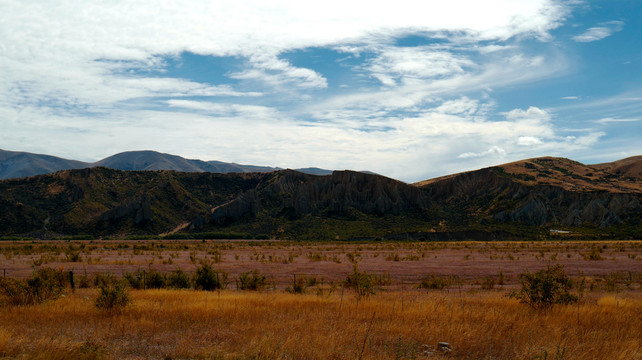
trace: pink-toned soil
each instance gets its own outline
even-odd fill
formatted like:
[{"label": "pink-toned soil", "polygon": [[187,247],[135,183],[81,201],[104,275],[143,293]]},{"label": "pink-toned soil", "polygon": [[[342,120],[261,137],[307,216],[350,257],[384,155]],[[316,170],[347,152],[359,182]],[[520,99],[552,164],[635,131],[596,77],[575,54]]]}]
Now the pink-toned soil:
[{"label": "pink-toned soil", "polygon": [[[642,271],[642,242],[631,241],[581,242],[432,242],[309,243],[276,241],[188,241],[166,240],[130,241],[15,241],[0,242],[0,275],[22,278],[28,277],[35,268],[43,266],[73,270],[76,275],[110,273],[119,276],[141,269],[152,269],[163,272],[169,272],[178,268],[191,273],[202,262],[211,263],[215,269],[229,273],[229,279],[235,279],[239,273],[256,270],[267,276],[271,284],[282,288],[292,281],[293,276],[316,277],[326,283],[341,281],[353,270],[353,258],[361,271],[390,277],[392,284],[417,285],[428,273],[440,276],[456,276],[468,285],[477,284],[485,277],[497,278],[501,270],[508,286],[517,284],[519,273],[531,272],[557,264],[562,264],[566,273],[572,277],[602,278],[616,273],[640,278]],[[74,252],[80,253],[80,261],[72,262],[68,260]]]}]

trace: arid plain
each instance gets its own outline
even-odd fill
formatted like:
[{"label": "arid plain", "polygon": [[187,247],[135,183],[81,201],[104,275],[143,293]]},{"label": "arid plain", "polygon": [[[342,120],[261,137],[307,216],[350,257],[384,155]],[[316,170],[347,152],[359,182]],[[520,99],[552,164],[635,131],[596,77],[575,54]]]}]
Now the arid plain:
[{"label": "arid plain", "polygon": [[[7,241],[0,243],[3,273],[9,277],[28,278],[34,269],[46,267],[74,272],[76,291],[65,290],[63,297],[36,305],[0,307],[0,355],[7,358],[92,359],[410,359],[641,359],[642,319],[642,243],[633,241],[465,242],[343,242],[317,243],[274,241],[95,240],[91,241]],[[227,277],[225,288],[215,291],[164,289],[130,289],[131,304],[117,313],[106,313],[94,307],[97,279],[109,274],[116,280],[138,272],[168,274],[179,269],[190,275],[205,263]],[[506,296],[508,292],[519,288],[519,274],[540,270],[560,263],[574,284],[571,292],[579,297],[577,304],[553,306],[543,312]],[[361,295],[346,285],[346,280],[356,269],[361,273],[374,275],[379,281],[371,293]],[[238,280],[241,274],[255,270],[266,279],[259,291],[240,290]],[[292,291],[297,279],[306,283],[299,293]]]}]

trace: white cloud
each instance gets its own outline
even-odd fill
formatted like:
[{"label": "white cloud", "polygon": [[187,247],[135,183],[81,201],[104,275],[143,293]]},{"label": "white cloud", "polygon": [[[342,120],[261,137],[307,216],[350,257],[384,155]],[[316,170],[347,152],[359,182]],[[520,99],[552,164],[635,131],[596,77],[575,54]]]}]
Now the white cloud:
[{"label": "white cloud", "polygon": [[456,100],[450,100],[446,101],[436,108],[435,111],[437,112],[449,114],[475,114],[479,109],[479,102],[475,100],[472,100],[467,97],[463,97]]},{"label": "white cloud", "polygon": [[[545,37],[567,13],[565,7],[548,0],[530,1],[497,0],[485,2],[455,0],[444,3],[402,0],[394,3],[329,1],[322,3],[303,3],[295,1],[196,1],[187,6],[180,2],[166,2],[152,6],[146,1],[126,1],[92,2],[78,0],[63,2],[5,2],[0,5],[0,37],[2,44],[0,95],[4,97],[12,95],[10,90],[30,82],[37,91],[32,95],[46,99],[55,98],[92,105],[98,103],[156,95],[161,90],[149,87],[150,79],[140,75],[128,77],[129,82],[123,80],[126,74],[115,75],[119,67],[128,66],[145,69],[158,69],[164,67],[158,56],[175,55],[185,51],[211,56],[238,56],[247,58],[251,67],[235,73],[236,78],[262,80],[270,84],[298,84],[304,87],[321,88],[326,86],[326,78],[312,70],[294,66],[277,57],[283,51],[313,47],[375,41],[410,33],[433,32],[465,33],[474,39],[506,39],[521,34]],[[398,63],[397,71],[413,73],[411,63]],[[170,93],[180,91],[184,84],[176,82],[163,90]],[[444,71],[456,70],[445,65]],[[420,73],[428,71],[424,66]]]},{"label": "white cloud", "polygon": [[258,54],[250,57],[251,68],[237,73],[231,74],[230,77],[236,79],[262,80],[272,86],[282,86],[288,84],[292,84],[304,88],[327,88],[327,80],[320,74],[310,69],[297,67],[292,66],[289,62],[279,59],[276,55]]},{"label": "white cloud", "polygon": [[165,102],[172,108],[180,108],[201,111],[214,116],[226,116],[230,117],[235,116],[242,118],[245,120],[261,120],[274,121],[282,118],[282,115],[275,109],[268,107],[255,105],[223,103],[202,101],[182,100],[172,99]]},{"label": "white cloud", "polygon": [[380,80],[384,85],[393,86],[400,82],[408,81],[414,78],[422,79],[449,76],[456,74],[460,74],[464,72],[464,67],[472,67],[476,64],[462,56],[458,56],[450,52],[432,49],[431,47],[423,47],[408,47],[404,48],[390,47],[380,50],[380,54],[373,60],[367,70],[371,72],[373,76]]},{"label": "white cloud", "polygon": [[483,152],[476,153],[472,152],[462,153],[457,157],[463,159],[476,158],[490,156],[494,156],[503,157],[506,155],[506,151],[498,146],[494,146],[489,149]]},{"label": "white cloud", "polygon": [[523,119],[540,121],[545,122],[550,120],[550,115],[545,111],[536,107],[531,106],[527,110],[517,109],[512,110],[507,113],[506,114],[507,119],[512,120],[518,120]]},{"label": "white cloud", "polygon": [[595,122],[599,124],[606,125],[610,123],[622,123],[637,122],[641,120],[642,119],[636,118],[617,118],[607,117],[596,121]]},{"label": "white cloud", "polygon": [[596,27],[592,27],[588,29],[583,33],[572,37],[574,41],[581,42],[591,42],[601,40],[612,35],[617,32],[621,31],[623,27],[624,23],[621,21],[611,21],[604,23],[600,24],[601,26]]},{"label": "white cloud", "polygon": [[542,144],[542,141],[536,137],[528,136],[522,136],[518,138],[517,144],[523,146],[530,146]]},{"label": "white cloud", "polygon": [[[599,134],[568,140],[553,124],[551,114],[537,107],[511,110],[499,121],[491,114],[497,105],[485,95],[494,89],[554,76],[567,68],[563,57],[553,52],[525,50],[519,41],[524,38],[550,39],[548,32],[560,25],[568,9],[553,0],[419,1],[374,2],[224,1],[165,2],[151,7],[147,1],[124,1],[94,2],[75,0],[63,2],[14,1],[0,3],[0,143],[3,147],[80,158],[74,151],[82,148],[84,160],[95,160],[122,150],[151,149],[196,158],[288,167],[319,166],[329,168],[365,169],[404,179],[420,180],[429,171],[438,176],[450,171],[478,166],[505,157],[533,155],[527,143],[539,149],[582,149],[596,142]],[[208,57],[230,57],[235,64],[221,73],[218,84],[191,78],[172,78],[168,71],[170,59],[179,59],[184,51]],[[333,80],[322,65],[316,68],[287,55],[320,48],[344,52],[349,61],[340,64],[348,75],[337,82],[351,85],[334,94]],[[443,45],[397,46],[395,40],[409,34],[442,39]]]}]

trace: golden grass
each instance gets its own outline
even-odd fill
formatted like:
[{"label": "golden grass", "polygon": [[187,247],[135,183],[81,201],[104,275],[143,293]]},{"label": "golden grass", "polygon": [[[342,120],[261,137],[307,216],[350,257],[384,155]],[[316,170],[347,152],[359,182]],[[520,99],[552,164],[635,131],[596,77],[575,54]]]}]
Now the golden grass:
[{"label": "golden grass", "polygon": [[[52,302],[36,306],[0,308],[0,358],[85,359],[99,358],[114,359],[168,358],[177,359],[394,359],[642,359],[642,300],[638,293],[599,296],[592,294],[578,305],[556,307],[540,314],[497,291],[467,293],[427,292],[416,290],[402,292],[381,292],[370,298],[357,300],[352,292],[338,290],[330,295],[297,295],[279,292],[260,293],[233,291],[210,292],[169,290],[132,291],[134,304],[119,315],[104,315],[93,306],[94,290],[83,290]],[[447,353],[436,348],[439,341],[449,342],[453,350]]]}]

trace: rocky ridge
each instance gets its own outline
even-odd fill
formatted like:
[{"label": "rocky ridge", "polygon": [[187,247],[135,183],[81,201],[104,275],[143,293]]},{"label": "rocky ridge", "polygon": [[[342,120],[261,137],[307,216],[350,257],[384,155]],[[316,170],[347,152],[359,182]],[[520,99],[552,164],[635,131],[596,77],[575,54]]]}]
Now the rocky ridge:
[{"label": "rocky ridge", "polygon": [[224,174],[165,171],[123,171],[101,168],[69,170],[27,178],[0,181],[0,236],[50,233],[65,234],[87,233],[94,236],[140,234],[164,234],[179,231],[234,231],[285,238],[342,238],[381,237],[396,238],[431,237],[435,233],[475,234],[475,238],[501,233],[502,238],[548,234],[549,229],[566,228],[573,232],[595,236],[642,237],[642,180],[636,172],[642,160],[638,157],[609,164],[586,165],[566,159],[546,157],[526,160],[430,180],[414,184],[408,184],[379,175],[348,171],[337,171],[324,176],[306,174],[291,170],[283,170],[267,173],[242,173]]}]

